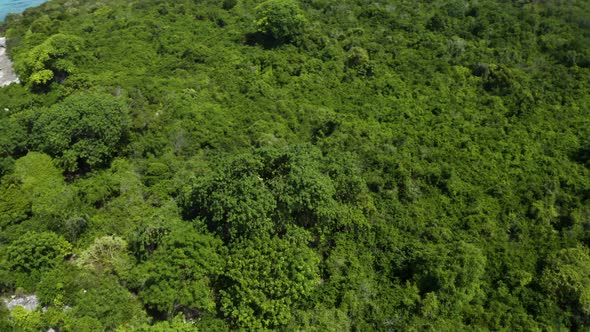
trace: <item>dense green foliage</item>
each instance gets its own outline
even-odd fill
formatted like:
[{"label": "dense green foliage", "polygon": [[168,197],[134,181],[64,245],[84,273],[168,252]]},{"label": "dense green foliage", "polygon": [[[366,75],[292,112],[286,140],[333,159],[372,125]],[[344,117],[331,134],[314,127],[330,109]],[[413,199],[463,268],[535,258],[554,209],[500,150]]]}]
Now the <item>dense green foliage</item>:
[{"label": "dense green foliage", "polygon": [[20,82],[0,89],[0,290],[4,296],[35,293],[46,310],[0,309],[0,330],[29,331],[186,331],[269,330],[292,331],[557,331],[590,329],[590,8],[585,0],[552,1],[384,0],[177,0],[54,0],[18,15],[10,15],[2,26]]}]

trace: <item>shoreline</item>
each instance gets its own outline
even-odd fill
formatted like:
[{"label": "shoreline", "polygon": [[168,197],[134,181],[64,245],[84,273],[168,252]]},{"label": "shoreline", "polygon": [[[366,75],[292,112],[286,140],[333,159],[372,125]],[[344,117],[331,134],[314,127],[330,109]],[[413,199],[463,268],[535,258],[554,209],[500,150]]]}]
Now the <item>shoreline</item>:
[{"label": "shoreline", "polygon": [[19,79],[13,71],[12,62],[9,58],[6,52],[6,41],[5,37],[0,37],[0,87],[6,86],[13,83],[18,83]]}]

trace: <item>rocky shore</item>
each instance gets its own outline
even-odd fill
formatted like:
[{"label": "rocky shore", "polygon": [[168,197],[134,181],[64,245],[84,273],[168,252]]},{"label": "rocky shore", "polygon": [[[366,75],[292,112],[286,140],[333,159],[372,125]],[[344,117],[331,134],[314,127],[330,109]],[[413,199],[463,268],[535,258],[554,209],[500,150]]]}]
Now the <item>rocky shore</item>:
[{"label": "rocky shore", "polygon": [[18,83],[19,81],[12,68],[12,63],[8,57],[6,50],[6,41],[4,37],[0,37],[0,87],[14,83]]}]

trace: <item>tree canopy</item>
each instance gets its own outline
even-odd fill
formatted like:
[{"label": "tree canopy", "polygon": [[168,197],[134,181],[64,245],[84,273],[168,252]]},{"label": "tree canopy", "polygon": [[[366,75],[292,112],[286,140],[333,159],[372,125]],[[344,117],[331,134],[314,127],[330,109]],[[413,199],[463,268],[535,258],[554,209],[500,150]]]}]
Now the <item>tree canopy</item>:
[{"label": "tree canopy", "polygon": [[34,310],[8,309],[0,299],[0,330],[22,331],[420,331],[582,331],[590,329],[590,11],[587,1],[345,0],[132,0],[126,1],[50,0],[21,14],[9,15],[0,27],[20,82],[0,88],[0,296],[7,299],[36,295],[40,305]]},{"label": "tree canopy", "polygon": [[43,111],[34,119],[31,131],[31,146],[52,156],[68,171],[73,172],[88,167],[104,166],[111,160],[122,144],[130,124],[127,106],[121,99],[105,94],[81,94],[73,95]]}]

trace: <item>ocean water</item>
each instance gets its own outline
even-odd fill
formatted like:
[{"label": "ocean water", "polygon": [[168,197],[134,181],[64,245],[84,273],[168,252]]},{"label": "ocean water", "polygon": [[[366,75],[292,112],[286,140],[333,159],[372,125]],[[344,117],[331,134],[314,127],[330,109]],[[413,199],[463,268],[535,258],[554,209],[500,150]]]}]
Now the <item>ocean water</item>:
[{"label": "ocean water", "polygon": [[48,0],[0,0],[0,22],[4,20],[7,14],[12,13],[19,13],[23,12],[27,8],[37,6],[47,1]]}]

